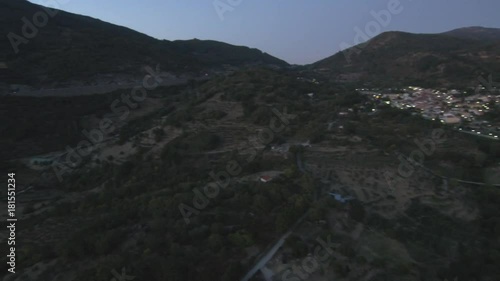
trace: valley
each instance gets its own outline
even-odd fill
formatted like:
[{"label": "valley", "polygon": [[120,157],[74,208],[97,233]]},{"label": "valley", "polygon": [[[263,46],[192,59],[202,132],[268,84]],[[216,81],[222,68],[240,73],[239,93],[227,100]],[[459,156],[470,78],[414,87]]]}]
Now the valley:
[{"label": "valley", "polygon": [[[19,195],[19,211],[23,213],[23,223],[19,237],[28,248],[31,264],[27,278],[50,278],[55,281],[78,277],[71,273],[78,267],[78,276],[99,278],[91,268],[119,268],[122,257],[146,247],[144,258],[176,255],[175,248],[163,249],[165,241],[154,237],[165,235],[180,249],[187,247],[201,255],[208,255],[205,245],[222,260],[228,255],[237,256],[247,265],[236,264],[218,273],[201,258],[196,272],[166,267],[166,274],[192,279],[209,273],[226,275],[229,281],[240,276],[264,255],[269,247],[296,223],[282,245],[246,280],[280,280],[286,276],[296,276],[294,264],[302,262],[319,236],[324,241],[331,236],[343,242],[333,248],[332,256],[321,266],[322,270],[303,273],[314,281],[332,277],[365,280],[386,274],[410,277],[452,269],[434,267],[432,260],[457,259],[456,245],[475,242],[474,230],[483,210],[473,198],[484,192],[495,192],[493,185],[479,187],[455,180],[444,180],[438,176],[462,170],[461,179],[469,181],[485,181],[475,175],[475,168],[460,162],[449,162],[453,157],[474,157],[481,160],[482,169],[497,169],[492,152],[499,144],[493,140],[485,152],[479,139],[466,137],[442,124],[381,105],[359,93],[329,95],[320,89],[340,86],[296,80],[294,73],[277,73],[272,70],[252,69],[230,75],[184,85],[156,88],[136,109],[130,109],[129,117],[99,143],[75,167],[61,145],[61,153],[43,159],[51,159],[50,164],[35,164],[26,157],[9,163],[17,163],[17,174],[33,176],[20,178],[19,188],[31,188]],[[398,155],[412,156],[416,148],[412,139],[426,140],[439,134],[434,153],[423,160],[426,169],[402,160]],[[84,116],[88,133],[99,127],[99,117]],[[47,275],[62,263],[73,263],[71,271]],[[98,225],[108,225],[103,238],[88,233]],[[392,254],[389,249],[407,257],[404,261],[387,264]],[[450,155],[459,138],[464,149],[460,156]],[[438,241],[448,250],[432,250],[425,246]],[[419,245],[406,240],[418,230]],[[344,203],[329,193],[356,200]],[[60,164],[67,168],[58,180],[57,172]],[[204,240],[207,229],[220,229]],[[388,243],[390,248],[377,248],[378,243]],[[103,99],[98,96],[84,96],[80,99]],[[128,267],[137,273],[142,267]],[[456,230],[442,232],[444,226]],[[39,98],[45,102],[57,98]],[[36,241],[44,241],[44,249]],[[317,93],[311,99],[309,92]]]},{"label": "valley", "polygon": [[[15,252],[15,267],[11,257],[2,254],[1,261],[16,269],[15,275],[5,270],[0,276],[5,281],[155,280],[194,281],[328,281],[445,281],[496,281],[500,275],[500,95],[497,83],[500,79],[500,28],[469,27],[431,34],[385,31],[363,43],[308,65],[293,65],[258,49],[210,40],[164,40],[86,16],[58,10],[35,36],[13,53],[10,46],[0,46],[0,168],[12,181],[15,174],[15,194],[6,188],[0,190],[1,220],[10,222],[12,209],[16,213],[15,245],[10,245],[13,231],[0,232],[0,240],[9,254]],[[4,34],[22,31],[23,17],[31,17],[44,8],[28,1],[0,0],[0,31]],[[233,17],[255,4],[229,2],[226,7]]]}]

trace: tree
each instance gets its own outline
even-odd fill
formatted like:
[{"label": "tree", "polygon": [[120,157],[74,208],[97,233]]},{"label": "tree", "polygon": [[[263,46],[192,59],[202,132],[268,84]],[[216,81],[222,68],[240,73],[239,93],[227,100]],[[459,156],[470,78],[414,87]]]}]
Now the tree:
[{"label": "tree", "polygon": [[154,138],[156,142],[160,142],[163,138],[165,134],[164,130],[161,128],[157,128],[153,130]]},{"label": "tree", "polygon": [[219,234],[212,234],[208,239],[208,244],[211,250],[215,252],[216,254],[224,245],[224,241],[223,237]]},{"label": "tree", "polygon": [[229,239],[233,245],[237,246],[242,248],[251,246],[255,243],[254,242],[252,235],[247,231],[245,230],[241,230],[235,233],[229,234]]},{"label": "tree", "polygon": [[353,219],[359,222],[361,222],[364,220],[365,214],[366,213],[364,208],[361,202],[356,200],[352,201],[350,201],[350,205],[349,214]]}]

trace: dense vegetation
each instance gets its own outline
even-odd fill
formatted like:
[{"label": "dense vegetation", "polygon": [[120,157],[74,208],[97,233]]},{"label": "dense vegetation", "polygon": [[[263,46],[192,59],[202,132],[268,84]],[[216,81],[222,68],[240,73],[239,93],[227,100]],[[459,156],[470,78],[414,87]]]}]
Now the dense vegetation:
[{"label": "dense vegetation", "polygon": [[[210,69],[221,69],[224,65],[239,66],[250,64],[266,64],[286,67],[287,63],[258,50],[240,46],[235,46],[220,42],[196,40],[178,41],[158,40],[127,28],[107,23],[84,16],[58,11],[56,15],[49,18],[47,24],[41,28],[37,28],[37,34],[26,43],[18,46],[19,52],[15,53],[10,44],[2,44],[0,51],[4,57],[0,59],[8,64],[10,73],[17,73],[15,79],[8,82],[33,85],[37,85],[71,80],[84,81],[94,78],[98,75],[114,73],[140,75],[143,67],[147,65],[154,67],[159,64],[163,71],[178,73],[197,72]],[[31,21],[34,14],[40,11],[45,11],[42,7],[26,1],[0,0],[0,32],[6,35],[12,32],[22,37],[23,17]]]},{"label": "dense vegetation", "polygon": [[[355,148],[361,146],[379,150],[379,154],[407,154],[416,149],[414,140],[428,137],[431,131],[442,126],[438,123],[424,120],[410,112],[393,109],[369,100],[347,86],[329,82],[313,83],[297,79],[298,73],[255,68],[207,82],[179,87],[160,88],[151,93],[150,98],[161,105],[150,112],[129,120],[116,133],[118,142],[126,143],[151,127],[156,142],[171,136],[162,127],[171,126],[183,132],[153,153],[145,146],[121,163],[106,160],[90,164],[67,176],[63,182],[54,186],[63,193],[80,194],[77,200],[54,200],[51,208],[39,212],[41,207],[32,205],[25,212],[28,218],[22,222],[24,240],[18,268],[27,268],[41,261],[57,260],[59,270],[78,272],[74,280],[110,280],[110,271],[124,268],[138,280],[238,280],[255,262],[258,256],[248,253],[263,251],[306,213],[305,224],[317,229],[321,238],[331,232],[330,224],[332,217],[345,215],[348,224],[360,223],[383,235],[385,243],[391,238],[403,245],[414,263],[396,260],[389,255],[367,260],[351,236],[333,231],[334,236],[344,242],[337,252],[355,262],[385,272],[376,276],[375,280],[413,275],[429,280],[444,279],[481,280],[498,275],[500,216],[500,194],[493,188],[468,189],[460,201],[479,210],[479,215],[469,222],[443,213],[438,208],[416,200],[399,216],[388,219],[371,212],[363,202],[355,201],[343,205],[328,197],[321,196],[328,187],[312,173],[302,171],[297,161],[309,148],[293,145],[288,158],[270,154],[270,147],[294,140],[309,140],[314,146]],[[63,106],[72,114],[63,120],[79,124],[83,116],[104,114],[114,95],[92,96],[75,99],[26,99],[23,106],[43,106],[51,109],[40,119],[22,115],[23,107],[11,107],[12,117],[22,121],[27,133],[13,135],[19,140],[26,141],[57,136],[62,138],[60,144],[71,141],[73,133],[63,134],[70,125],[54,126],[56,112]],[[457,136],[446,130],[447,142],[441,143],[435,154],[426,157],[424,165],[442,174],[465,179],[483,180],[481,171],[495,165],[500,151],[492,144]],[[272,109],[277,108],[295,116],[287,127],[250,160],[246,150],[226,149],[228,138],[220,131],[212,129],[231,115],[222,110],[206,111],[208,104],[237,103],[242,107],[242,115],[232,120],[240,127],[265,128],[273,116]],[[285,243],[284,260],[304,259],[312,250],[310,241],[294,234]],[[352,269],[340,260],[331,260],[326,266],[340,276],[348,276]],[[229,163],[237,163],[241,170],[229,179],[217,178],[217,174],[227,169]],[[257,173],[271,170],[284,172],[266,184],[258,180]],[[485,161],[471,164],[476,150],[485,155]],[[39,280],[52,280],[57,272],[49,270]],[[10,98],[5,101],[12,105],[22,104],[18,99]],[[206,127],[189,130],[197,122],[203,122]],[[51,220],[66,227],[53,230]],[[439,185],[440,179],[429,173],[429,179]],[[439,165],[450,161],[455,166],[444,168]],[[46,131],[34,129],[48,122]],[[453,145],[459,142],[462,148],[459,152]],[[460,183],[450,181],[450,186],[459,187]],[[42,239],[36,239],[46,233],[52,234]],[[3,131],[11,130],[8,123]],[[351,141],[358,136],[361,142]],[[230,134],[238,138],[236,130]]]},{"label": "dense vegetation", "polygon": [[[461,35],[456,37],[443,34],[413,34],[401,32],[386,32],[375,37],[367,42],[338,53],[330,57],[314,63],[311,67],[317,70],[328,71],[328,75],[335,79],[368,83],[378,86],[391,87],[407,85],[419,85],[423,87],[440,86],[448,86],[457,87],[462,86],[475,87],[479,84],[478,75],[490,74],[494,75],[493,81],[497,81],[500,73],[498,57],[498,41],[464,39]],[[486,57],[480,54],[488,54]]]}]

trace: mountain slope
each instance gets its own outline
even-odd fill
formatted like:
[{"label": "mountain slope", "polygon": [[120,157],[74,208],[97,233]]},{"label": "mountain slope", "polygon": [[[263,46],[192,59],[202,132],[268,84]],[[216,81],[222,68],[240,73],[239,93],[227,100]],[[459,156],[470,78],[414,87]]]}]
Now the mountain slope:
[{"label": "mountain slope", "polygon": [[[225,65],[240,66],[257,63],[286,66],[287,63],[257,50],[214,41],[202,41],[198,40],[182,41],[159,40],[124,27],[111,24],[89,17],[58,11],[55,16],[50,17],[47,24],[38,29],[38,33],[25,44],[18,44],[19,51],[16,55],[15,50],[8,41],[0,47],[0,51],[4,56],[3,60],[7,62],[12,79],[9,83],[45,84],[67,80],[88,80],[98,74],[137,74],[144,65],[155,65],[160,64],[163,71],[182,72],[202,71],[211,68],[219,68]],[[34,14],[41,11],[48,13],[43,7],[24,1],[0,0],[0,32],[4,34],[15,33],[22,37],[23,17],[32,20]]]},{"label": "mountain slope", "polygon": [[468,27],[464,28],[455,29],[441,34],[464,39],[478,40],[491,41],[500,41],[500,29],[498,28],[473,27]]},{"label": "mountain slope", "polygon": [[464,84],[477,82],[477,77],[482,73],[500,73],[500,44],[496,42],[487,42],[457,38],[451,36],[438,34],[415,34],[400,32],[386,32],[375,37],[367,42],[338,53],[332,56],[317,62],[311,66],[315,69],[325,71],[337,79],[352,81],[369,81],[381,84],[402,83],[417,83],[421,85],[432,84],[439,85],[460,83]]}]

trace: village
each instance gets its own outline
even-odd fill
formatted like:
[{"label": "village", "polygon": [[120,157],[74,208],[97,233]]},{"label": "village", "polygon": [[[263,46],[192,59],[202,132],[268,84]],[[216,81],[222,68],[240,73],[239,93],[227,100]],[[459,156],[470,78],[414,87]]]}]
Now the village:
[{"label": "village", "polygon": [[389,105],[396,108],[412,111],[414,114],[418,114],[424,118],[429,120],[438,121],[444,124],[452,126],[458,131],[463,133],[472,134],[492,139],[498,140],[500,133],[500,123],[491,121],[486,118],[487,113],[497,105],[500,101],[500,92],[494,88],[487,91],[486,87],[481,87],[472,92],[453,89],[426,89],[418,87],[410,86],[402,89],[388,89],[384,90],[376,89],[358,89],[359,92],[368,96],[380,105]]}]

